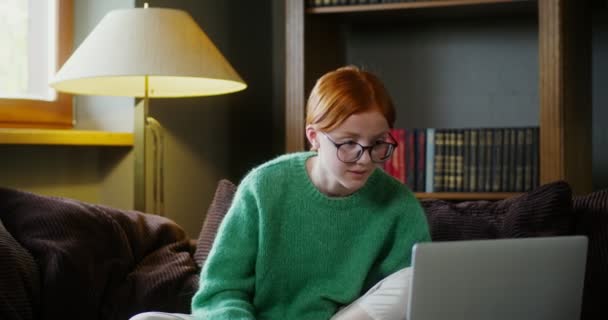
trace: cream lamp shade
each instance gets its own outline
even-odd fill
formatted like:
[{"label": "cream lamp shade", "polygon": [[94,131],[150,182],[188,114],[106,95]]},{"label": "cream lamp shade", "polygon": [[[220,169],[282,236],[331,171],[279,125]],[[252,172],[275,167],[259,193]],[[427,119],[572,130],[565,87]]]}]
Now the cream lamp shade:
[{"label": "cream lamp shade", "polygon": [[110,11],[99,23],[61,68],[49,85],[57,90],[74,94],[163,98],[201,96],[224,94],[246,89],[246,84],[189,14],[181,10],[162,8],[134,8]]},{"label": "cream lamp shade", "polygon": [[[164,205],[163,178],[163,131],[160,123],[148,115],[150,98],[169,98],[203,96],[225,94],[242,90],[248,87],[245,83],[190,15],[182,10],[162,8],[149,8],[140,8],[115,10],[108,13],[104,17],[60,69],[49,85],[57,90],[73,94],[142,97],[143,101],[135,107],[134,146],[135,161],[134,172],[134,209],[148,212],[148,190],[153,190],[154,212],[162,215]],[[147,159],[147,131],[151,131],[155,150],[152,161]],[[153,188],[149,188],[146,182],[151,163],[153,169]]]}]

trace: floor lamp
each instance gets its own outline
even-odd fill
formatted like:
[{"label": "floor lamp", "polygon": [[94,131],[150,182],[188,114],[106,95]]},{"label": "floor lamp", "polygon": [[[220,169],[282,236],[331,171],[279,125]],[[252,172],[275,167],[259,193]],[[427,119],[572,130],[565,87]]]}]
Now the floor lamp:
[{"label": "floor lamp", "polygon": [[176,98],[225,94],[243,90],[247,86],[221,53],[188,13],[180,10],[161,8],[150,8],[146,6],[142,8],[122,9],[109,12],[98,24],[60,69],[50,84],[55,90],[73,94],[142,97],[142,102],[135,107],[134,146],[135,159],[134,192],[134,209],[146,212],[152,212],[146,205],[146,174],[149,163],[146,158],[146,132],[150,129],[156,147],[155,166],[154,183],[155,213],[162,214],[163,201],[162,146],[162,129],[157,121],[148,116],[149,98]]}]

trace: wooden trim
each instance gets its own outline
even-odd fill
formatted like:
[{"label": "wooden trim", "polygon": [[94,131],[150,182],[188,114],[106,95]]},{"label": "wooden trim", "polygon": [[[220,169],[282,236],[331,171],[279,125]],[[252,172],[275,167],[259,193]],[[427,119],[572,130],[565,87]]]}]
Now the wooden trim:
[{"label": "wooden trim", "polygon": [[304,1],[300,0],[287,0],[285,8],[286,20],[286,30],[285,34],[286,50],[285,55],[286,59],[285,82],[286,87],[285,108],[285,146],[286,152],[302,151],[305,147],[304,133],[305,131],[305,116],[304,59]]},{"label": "wooden trim", "polygon": [[111,132],[80,130],[50,129],[14,129],[4,128],[0,130],[0,145],[14,144],[21,145],[62,145],[85,146],[133,146],[133,133]]},{"label": "wooden trim", "polygon": [[539,42],[540,82],[539,87],[540,109],[540,183],[542,184],[557,180],[566,180],[572,187],[575,193],[586,193],[592,190],[591,155],[591,31],[588,2],[573,0],[539,0]]},{"label": "wooden trim", "polygon": [[528,2],[531,0],[443,0],[439,1],[427,1],[405,2],[392,3],[376,4],[356,5],[327,6],[307,8],[305,13],[312,14],[346,13],[353,12],[388,11],[440,7],[448,7],[474,5],[497,4],[524,2]]},{"label": "wooden trim", "polygon": [[442,192],[430,193],[420,192],[415,193],[416,198],[421,199],[431,199],[454,200],[500,200],[510,198],[521,194],[523,193],[507,192]]},{"label": "wooden trim", "polygon": [[[20,99],[0,99],[0,127],[20,127],[43,128],[71,128],[73,123],[72,96],[59,92],[56,101],[47,101]],[[58,68],[62,66],[72,52],[73,33],[73,0],[58,0],[58,41],[57,64]]]}]

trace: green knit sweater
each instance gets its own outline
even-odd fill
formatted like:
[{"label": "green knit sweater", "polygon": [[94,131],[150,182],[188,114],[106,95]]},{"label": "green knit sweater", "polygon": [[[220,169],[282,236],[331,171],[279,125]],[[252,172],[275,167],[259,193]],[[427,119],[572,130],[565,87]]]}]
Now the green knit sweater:
[{"label": "green knit sweater", "polygon": [[214,320],[227,319],[318,320],[329,319],[341,306],[349,304],[384,277],[410,264],[411,248],[416,243],[430,240],[428,225],[422,208],[409,189],[379,169],[374,170],[365,186],[350,196],[334,198],[322,194],[312,183],[306,171],[305,161],[316,153],[306,152],[281,156],[251,171],[240,184],[231,207],[223,221],[208,259],[201,273],[200,287],[192,302],[192,312],[196,319]]}]

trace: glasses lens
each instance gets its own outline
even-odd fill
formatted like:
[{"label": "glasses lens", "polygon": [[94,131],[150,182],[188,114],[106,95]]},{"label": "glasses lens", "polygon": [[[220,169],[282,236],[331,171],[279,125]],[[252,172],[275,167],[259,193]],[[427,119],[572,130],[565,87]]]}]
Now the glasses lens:
[{"label": "glasses lens", "polygon": [[341,161],[346,162],[354,162],[358,160],[361,156],[363,150],[361,146],[355,143],[348,143],[340,146],[337,151],[338,151],[338,157]]},{"label": "glasses lens", "polygon": [[371,150],[371,155],[372,161],[377,162],[382,162],[388,160],[392,154],[394,149],[394,145],[387,143],[377,143]]}]

